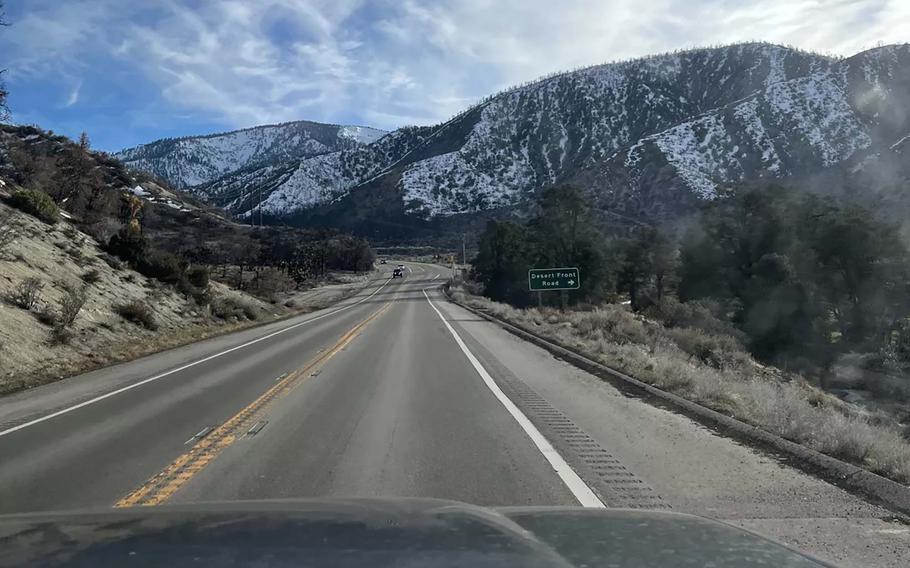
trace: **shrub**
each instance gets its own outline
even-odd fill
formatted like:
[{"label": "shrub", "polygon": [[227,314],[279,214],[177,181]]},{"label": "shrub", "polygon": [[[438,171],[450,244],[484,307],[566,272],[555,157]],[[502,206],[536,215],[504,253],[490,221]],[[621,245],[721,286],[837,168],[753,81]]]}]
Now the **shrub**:
[{"label": "shrub", "polygon": [[40,299],[40,293],[44,286],[43,282],[39,278],[30,277],[24,279],[11,291],[7,293],[6,297],[7,301],[14,305],[23,309],[30,310],[36,307]]},{"label": "shrub", "polygon": [[45,304],[35,315],[39,322],[50,327],[56,326],[58,322],[58,313],[48,305]]},{"label": "shrub", "polygon": [[119,232],[111,237],[106,247],[107,251],[121,259],[129,262],[138,263],[145,257],[148,246],[148,244],[143,235],[127,226],[122,228]]},{"label": "shrub", "polygon": [[74,323],[79,313],[87,300],[87,295],[84,289],[71,288],[61,301],[59,311],[59,319],[58,326],[69,327]]},{"label": "shrub", "polygon": [[93,284],[98,282],[101,278],[100,272],[96,269],[91,269],[83,274],[81,277],[83,281],[87,284]]},{"label": "shrub", "polygon": [[207,267],[197,265],[189,268],[186,272],[186,278],[190,285],[196,288],[206,288],[209,283],[209,271]]},{"label": "shrub", "polygon": [[149,249],[146,253],[137,263],[137,270],[144,275],[169,284],[176,284],[185,278],[186,265],[186,261],[177,255],[156,249]]},{"label": "shrub", "polygon": [[279,270],[274,268],[264,268],[258,274],[249,290],[254,294],[269,301],[275,302],[278,294],[295,288],[295,281]]},{"label": "shrub", "polygon": [[176,285],[177,290],[183,294],[193,299],[196,304],[202,306],[209,304],[211,300],[211,293],[209,287],[209,272],[207,267],[201,266],[193,266],[186,271]]},{"label": "shrub", "polygon": [[673,328],[664,330],[668,337],[683,351],[697,359],[701,362],[717,369],[743,368],[749,365],[749,356],[737,339],[728,335],[722,335],[709,333],[697,328],[685,327],[687,328]]},{"label": "shrub", "polygon": [[716,313],[720,311],[719,307],[706,300],[696,301],[691,301],[683,303],[672,297],[664,297],[660,302],[646,309],[644,315],[649,318],[656,320],[668,327],[689,327],[701,329],[709,333],[732,335],[738,336],[741,334],[731,324],[717,317]]},{"label": "shrub", "polygon": [[211,303],[212,315],[220,319],[227,320],[232,318],[240,320],[245,318],[252,320],[258,319],[259,313],[253,305],[246,301],[238,298],[223,296],[212,299]]},{"label": "shrub", "polygon": [[105,218],[95,223],[85,226],[84,231],[95,239],[100,244],[105,245],[109,243],[112,237],[120,232],[123,228],[123,224],[115,219],[109,218]]},{"label": "shrub", "polygon": [[247,319],[252,320],[257,320],[259,317],[259,311],[251,303],[244,301],[240,301],[240,307],[244,314]]},{"label": "shrub", "polygon": [[74,336],[73,330],[63,326],[54,326],[49,333],[48,343],[52,345],[65,345],[69,344]]},{"label": "shrub", "polygon": [[123,270],[124,266],[123,262],[116,257],[110,254],[106,253],[101,253],[100,257],[109,267],[115,270]]},{"label": "shrub", "polygon": [[34,216],[45,223],[52,224],[56,223],[59,218],[59,210],[51,197],[43,191],[23,189],[15,192],[9,200],[10,205]]},{"label": "shrub", "polygon": [[146,328],[153,331],[158,329],[158,325],[155,319],[151,309],[145,302],[138,300],[132,300],[132,301],[115,305],[114,311],[126,320]]},{"label": "shrub", "polygon": [[12,215],[6,211],[2,211],[0,214],[0,255],[18,238],[18,231],[12,220]]}]

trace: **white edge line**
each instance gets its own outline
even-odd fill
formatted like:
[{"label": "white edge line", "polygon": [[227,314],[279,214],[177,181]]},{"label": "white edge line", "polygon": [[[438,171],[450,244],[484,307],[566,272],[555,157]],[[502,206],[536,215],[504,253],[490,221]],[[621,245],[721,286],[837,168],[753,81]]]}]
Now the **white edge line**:
[{"label": "white edge line", "polygon": [[489,389],[518,423],[552,467],[563,482],[583,507],[605,508],[604,504],[525,415],[505,394],[469,349],[458,334],[431,300],[425,289],[422,290],[428,302],[454,338],[456,342]]},{"label": "white edge line", "polygon": [[371,298],[384,288],[392,279],[388,279],[385,283],[371,294],[356,302],[327,313],[287,327],[253,340],[162,373],[82,402],[2,431],[0,431],[0,437],[4,436],[84,407],[133,389],[214,359],[310,323],[338,313],[356,306]]}]

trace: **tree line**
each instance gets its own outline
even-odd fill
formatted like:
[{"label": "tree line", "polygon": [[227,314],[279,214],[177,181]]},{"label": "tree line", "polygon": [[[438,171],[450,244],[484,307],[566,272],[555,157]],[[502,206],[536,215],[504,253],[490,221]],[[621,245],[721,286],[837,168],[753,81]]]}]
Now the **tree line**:
[{"label": "tree line", "polygon": [[[780,186],[744,187],[705,205],[696,215],[670,227],[614,227],[589,207],[586,195],[575,187],[564,186],[547,189],[539,196],[534,213],[528,221],[491,221],[481,235],[472,271],[490,298],[525,307],[538,301],[528,290],[527,269],[532,268],[578,266],[581,276],[581,290],[569,292],[569,302],[592,304],[627,300],[635,311],[655,310],[668,301],[696,302],[741,331],[754,354],[766,360],[796,362],[803,358],[824,363],[845,350],[893,350],[910,359],[910,255],[897,227],[879,220],[869,210]],[[559,295],[545,292],[543,302],[555,306]]]}]

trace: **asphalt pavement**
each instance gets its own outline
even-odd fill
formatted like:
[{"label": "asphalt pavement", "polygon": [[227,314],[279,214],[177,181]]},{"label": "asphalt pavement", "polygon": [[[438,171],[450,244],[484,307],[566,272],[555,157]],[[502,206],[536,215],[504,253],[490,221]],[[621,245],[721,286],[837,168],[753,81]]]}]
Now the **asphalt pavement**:
[{"label": "asphalt pavement", "polygon": [[438,289],[450,272],[442,266],[408,263],[404,278],[391,279],[391,264],[361,293],[331,308],[182,347],[0,399],[0,513],[228,500],[338,496],[399,496],[455,499],[481,505],[577,505],[677,510],[728,520],[848,566],[896,566],[910,558],[910,532],[904,524],[889,522],[889,512],[787,466],[782,461],[723,438],[681,416],[630,397],[445,300]]}]

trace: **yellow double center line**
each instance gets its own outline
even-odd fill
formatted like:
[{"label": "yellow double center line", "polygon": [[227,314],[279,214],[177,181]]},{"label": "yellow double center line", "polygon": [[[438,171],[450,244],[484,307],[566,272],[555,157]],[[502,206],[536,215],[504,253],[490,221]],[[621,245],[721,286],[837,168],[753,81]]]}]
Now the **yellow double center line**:
[{"label": "yellow double center line", "polygon": [[392,302],[388,302],[343,335],[337,342],[300,368],[290,373],[222,425],[200,440],[188,451],[180,456],[162,470],[139,487],[115,503],[114,507],[151,506],[161,504],[169,498],[182,486],[203,469],[240,436],[249,430],[264,413],[269,404],[289,392],[304,379],[312,375],[347,345],[372,321],[381,315],[391,306]]}]

